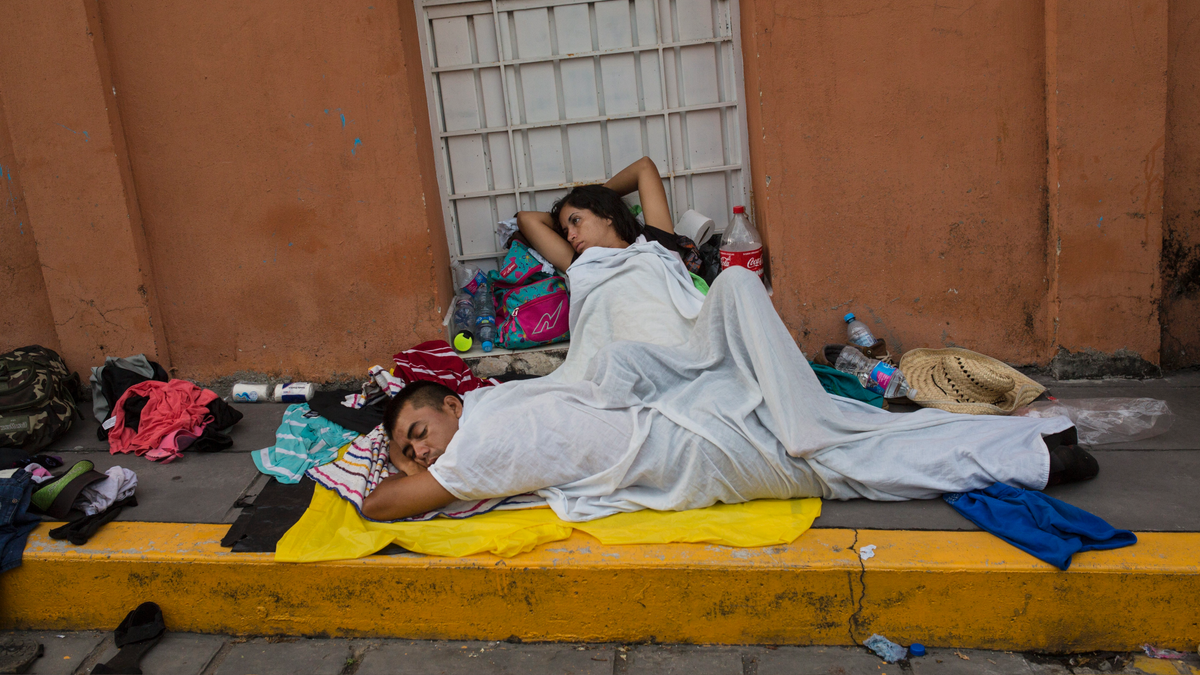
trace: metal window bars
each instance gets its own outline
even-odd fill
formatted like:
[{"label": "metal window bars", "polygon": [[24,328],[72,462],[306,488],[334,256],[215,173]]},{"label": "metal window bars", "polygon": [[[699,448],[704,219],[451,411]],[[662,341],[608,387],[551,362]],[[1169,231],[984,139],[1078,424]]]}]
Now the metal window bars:
[{"label": "metal window bars", "polygon": [[691,207],[724,224],[733,205],[748,203],[747,143],[736,0],[413,0],[422,24],[422,54],[443,207],[452,257],[489,266],[503,254],[494,233],[496,222],[521,209],[546,210],[574,184],[604,181],[632,161],[648,154],[660,168],[674,218]]}]

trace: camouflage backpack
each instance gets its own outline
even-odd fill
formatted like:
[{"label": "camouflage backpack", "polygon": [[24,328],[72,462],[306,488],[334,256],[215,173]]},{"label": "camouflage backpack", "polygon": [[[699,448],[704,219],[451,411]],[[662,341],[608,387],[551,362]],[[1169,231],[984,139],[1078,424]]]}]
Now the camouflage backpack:
[{"label": "camouflage backpack", "polygon": [[76,400],[80,392],[80,381],[77,374],[69,372],[62,358],[54,351],[35,345],[0,354],[0,447],[18,448],[32,454],[44,448],[71,428],[74,418],[78,414]]}]

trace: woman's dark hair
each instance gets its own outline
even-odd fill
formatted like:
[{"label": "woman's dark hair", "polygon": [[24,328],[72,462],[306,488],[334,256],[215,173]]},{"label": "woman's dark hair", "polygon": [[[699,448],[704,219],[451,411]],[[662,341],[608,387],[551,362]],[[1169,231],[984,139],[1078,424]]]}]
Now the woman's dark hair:
[{"label": "woman's dark hair", "polygon": [[462,400],[453,390],[437,382],[422,380],[418,380],[408,384],[389,401],[385,407],[383,423],[385,431],[391,439],[393,429],[404,406],[409,403],[415,408],[434,407],[443,409],[446,396],[453,396]]},{"label": "woman's dark hair", "polygon": [[550,212],[552,220],[557,226],[561,226],[560,216],[564,207],[569,206],[588,210],[600,217],[611,220],[613,228],[618,236],[627,243],[633,243],[642,232],[644,228],[636,219],[627,205],[615,191],[602,185],[582,185],[574,188],[566,195],[554,203]]}]

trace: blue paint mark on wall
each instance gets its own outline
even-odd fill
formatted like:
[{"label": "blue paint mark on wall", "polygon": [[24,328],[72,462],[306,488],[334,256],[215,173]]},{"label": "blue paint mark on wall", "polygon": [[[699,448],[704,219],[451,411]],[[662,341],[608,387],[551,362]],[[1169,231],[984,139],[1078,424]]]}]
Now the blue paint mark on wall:
[{"label": "blue paint mark on wall", "polygon": [[1101,227],[1103,219],[1103,217],[1100,217],[1099,220],[1096,225],[1099,229]]},{"label": "blue paint mark on wall", "polygon": [[362,143],[361,139],[355,137],[354,142],[352,149],[352,155],[356,155],[356,150],[358,146],[362,145]]},{"label": "blue paint mark on wall", "polygon": [[[74,130],[60,123],[55,123],[59,126],[77,135],[81,132],[79,132]],[[88,132],[84,131],[82,133],[84,137],[84,142],[89,142],[90,138]]]},{"label": "blue paint mark on wall", "polygon": [[324,114],[329,114],[329,109],[325,109],[324,112]]},{"label": "blue paint mark on wall", "polygon": [[341,119],[341,123],[343,128],[345,128],[346,124],[346,119],[344,114],[340,114]]}]

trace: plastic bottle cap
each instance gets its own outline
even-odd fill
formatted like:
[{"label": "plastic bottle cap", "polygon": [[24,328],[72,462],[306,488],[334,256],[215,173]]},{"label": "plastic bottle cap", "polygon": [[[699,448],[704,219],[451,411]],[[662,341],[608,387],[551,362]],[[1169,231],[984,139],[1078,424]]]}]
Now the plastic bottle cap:
[{"label": "plastic bottle cap", "polygon": [[736,206],[734,207],[733,208],[733,213],[738,214],[744,214],[745,210],[744,206]]},{"label": "plastic bottle cap", "polygon": [[921,657],[926,655],[926,648],[922,644],[918,643],[913,643],[909,648],[911,655],[917,657]]},{"label": "plastic bottle cap", "polygon": [[844,321],[848,323],[855,320],[856,316],[852,313],[848,313],[843,317]]},{"label": "plastic bottle cap", "polygon": [[493,348],[493,343],[490,341],[484,341],[481,343],[481,347],[484,352],[490,352]]}]

